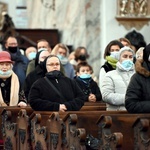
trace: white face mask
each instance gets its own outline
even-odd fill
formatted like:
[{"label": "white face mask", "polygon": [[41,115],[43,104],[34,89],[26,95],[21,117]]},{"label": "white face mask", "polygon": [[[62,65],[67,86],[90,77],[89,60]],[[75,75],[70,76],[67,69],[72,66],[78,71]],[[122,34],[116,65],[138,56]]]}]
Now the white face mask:
[{"label": "white face mask", "polygon": [[43,50],[47,50],[47,48],[41,48],[37,50],[39,51],[38,52],[42,51]]},{"label": "white face mask", "polygon": [[113,51],[115,52],[110,52],[110,57],[114,58],[114,59],[118,60],[118,58],[119,52],[117,51]]}]

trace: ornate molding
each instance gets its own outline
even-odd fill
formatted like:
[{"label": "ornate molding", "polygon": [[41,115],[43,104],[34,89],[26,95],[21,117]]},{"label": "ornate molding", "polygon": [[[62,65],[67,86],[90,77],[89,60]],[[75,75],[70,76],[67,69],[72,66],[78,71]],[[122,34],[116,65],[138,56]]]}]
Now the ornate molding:
[{"label": "ornate molding", "polygon": [[128,30],[134,27],[135,28],[138,30],[139,30],[145,25],[149,25],[150,17],[150,0],[139,0],[141,1],[133,0],[117,0],[117,11],[116,20],[120,23],[118,24],[122,25]]},{"label": "ornate molding", "polygon": [[119,23],[119,25],[123,25],[127,30],[129,30],[134,27],[135,28],[138,30],[139,30],[145,25],[149,25],[150,17],[142,17],[144,18],[136,17],[118,17],[117,15],[116,19]]}]

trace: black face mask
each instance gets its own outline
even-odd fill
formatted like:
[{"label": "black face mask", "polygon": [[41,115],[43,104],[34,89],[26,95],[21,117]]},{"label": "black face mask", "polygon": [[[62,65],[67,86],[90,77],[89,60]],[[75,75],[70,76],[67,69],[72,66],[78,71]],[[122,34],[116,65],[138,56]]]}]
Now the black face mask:
[{"label": "black face mask", "polygon": [[83,55],[80,55],[78,59],[84,61],[86,60],[86,55],[82,54]]},{"label": "black face mask", "polygon": [[56,70],[46,73],[46,77],[51,78],[58,78],[62,76],[63,76],[62,72],[57,70]]},{"label": "black face mask", "polygon": [[14,53],[16,53],[18,48],[19,47],[8,47],[9,52]]}]

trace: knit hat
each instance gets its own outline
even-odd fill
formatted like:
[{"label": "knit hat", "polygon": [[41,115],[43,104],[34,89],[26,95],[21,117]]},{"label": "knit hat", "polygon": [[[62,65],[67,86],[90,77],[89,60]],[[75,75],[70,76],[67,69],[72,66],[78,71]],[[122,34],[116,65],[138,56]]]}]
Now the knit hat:
[{"label": "knit hat", "polygon": [[121,54],[125,51],[129,51],[133,53],[133,56],[135,54],[133,50],[129,47],[127,46],[122,47],[119,51],[118,56],[118,60],[120,60],[120,58]]},{"label": "knit hat", "polygon": [[147,62],[149,61],[150,51],[150,44],[148,44],[143,50],[143,59],[146,63]]},{"label": "knit hat", "polygon": [[13,63],[13,60],[12,62],[11,57],[9,53],[10,52],[5,51],[1,51],[0,54],[0,62],[6,62]]}]

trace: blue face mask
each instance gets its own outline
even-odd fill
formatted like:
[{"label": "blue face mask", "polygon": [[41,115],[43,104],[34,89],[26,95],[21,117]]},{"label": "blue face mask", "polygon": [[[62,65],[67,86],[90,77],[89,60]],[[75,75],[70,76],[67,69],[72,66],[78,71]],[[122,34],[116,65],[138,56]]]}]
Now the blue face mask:
[{"label": "blue face mask", "polygon": [[4,72],[0,70],[0,76],[3,78],[7,78],[11,76],[13,72],[11,71],[13,70],[9,70],[5,72]]},{"label": "blue face mask", "polygon": [[128,71],[133,67],[133,62],[130,60],[124,60],[124,62],[123,60],[121,64],[124,69]]},{"label": "blue face mask", "polygon": [[91,77],[91,75],[89,74],[83,74],[79,76],[81,79],[90,79]]},{"label": "blue face mask", "polygon": [[35,59],[36,55],[36,52],[32,52],[28,54],[28,59],[31,60]]},{"label": "blue face mask", "polygon": [[67,64],[68,60],[68,58],[64,56],[58,54],[57,56],[61,62],[63,66],[64,65]]}]

